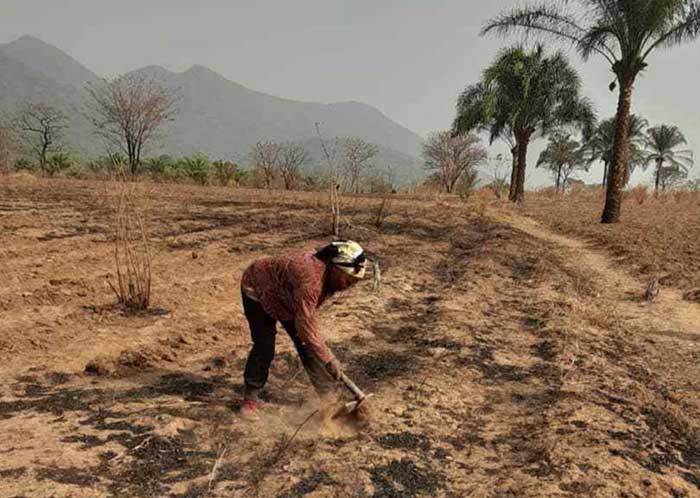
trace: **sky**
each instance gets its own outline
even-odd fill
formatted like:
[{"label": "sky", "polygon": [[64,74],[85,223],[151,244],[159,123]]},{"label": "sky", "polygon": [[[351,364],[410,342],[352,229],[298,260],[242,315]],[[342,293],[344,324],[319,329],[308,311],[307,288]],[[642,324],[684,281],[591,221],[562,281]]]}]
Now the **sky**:
[{"label": "sky", "polygon": [[[249,88],[285,98],[318,102],[361,101],[375,106],[396,121],[423,136],[450,126],[458,93],[467,85],[475,82],[501,48],[519,42],[518,38],[483,37],[478,34],[485,21],[503,10],[526,2],[509,0],[119,0],[0,0],[0,44],[28,33],[62,49],[96,73],[111,76],[152,64],[181,72],[200,63]],[[681,126],[694,150],[700,154],[700,102],[696,91],[700,77],[700,42],[656,54],[650,61],[650,66],[635,88],[633,108],[653,125],[667,123]],[[614,76],[602,61],[594,59],[585,63],[570,48],[547,42],[547,50],[563,49],[582,76],[585,95],[593,100],[602,119],[614,115],[617,95],[607,89]],[[527,183],[534,187],[550,181],[542,172],[531,169]],[[588,182],[600,179],[602,168],[578,176]],[[531,148],[529,162],[534,165],[544,140]],[[635,175],[635,182],[649,182],[651,172]],[[497,144],[491,150],[492,156],[507,150]],[[700,163],[692,174],[698,176]]]}]

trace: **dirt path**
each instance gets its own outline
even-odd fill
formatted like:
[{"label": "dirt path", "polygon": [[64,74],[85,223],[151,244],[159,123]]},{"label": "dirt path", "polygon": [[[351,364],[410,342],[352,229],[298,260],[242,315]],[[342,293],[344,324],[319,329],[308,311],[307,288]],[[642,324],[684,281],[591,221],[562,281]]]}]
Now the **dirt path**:
[{"label": "dirt path", "polygon": [[617,265],[613,259],[600,250],[593,249],[584,241],[556,233],[531,218],[509,214],[499,213],[496,219],[507,223],[515,228],[541,240],[553,243],[566,251],[566,259],[572,266],[594,278],[598,286],[608,299],[613,302],[630,324],[647,326],[652,333],[665,334],[677,338],[693,341],[700,341],[700,306],[696,303],[684,300],[682,291],[674,288],[662,287],[659,296],[651,303],[644,302],[643,295],[647,282],[642,282]]},{"label": "dirt path", "polygon": [[[158,313],[137,317],[120,314],[100,284],[111,257],[100,232],[76,230],[76,224],[97,227],[105,220],[94,208],[94,185],[70,183],[58,191],[47,184],[5,193],[5,207],[0,209],[5,255],[3,272],[12,278],[1,292],[0,387],[0,497],[109,497],[187,498],[204,497],[348,498],[499,497],[700,497],[700,350],[687,308],[675,305],[666,289],[652,305],[636,301],[644,286],[617,270],[605,256],[546,230],[527,219],[495,211],[485,216],[460,203],[427,206],[397,203],[381,229],[371,226],[372,213],[356,207],[348,235],[380,255],[386,271],[381,293],[371,292],[369,282],[331,301],[321,312],[321,327],[351,377],[373,394],[371,424],[365,431],[312,419],[289,445],[291,435],[318,406],[289,340],[280,333],[261,421],[249,425],[235,414],[241,399],[240,375],[249,344],[235,286],[241,271],[253,258],[306,244],[321,244],[313,200],[286,209],[234,192],[177,189],[160,192],[154,227],[158,249]],[[85,364],[96,358],[112,371],[85,373]],[[42,199],[42,212],[30,211],[33,199]]]}]

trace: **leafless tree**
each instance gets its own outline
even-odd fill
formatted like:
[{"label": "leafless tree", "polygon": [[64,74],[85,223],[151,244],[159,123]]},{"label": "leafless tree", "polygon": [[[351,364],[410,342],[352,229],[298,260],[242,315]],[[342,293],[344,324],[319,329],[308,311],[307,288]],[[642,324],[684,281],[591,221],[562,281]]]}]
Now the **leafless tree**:
[{"label": "leafless tree", "polygon": [[353,137],[343,140],[343,152],[344,168],[346,176],[349,182],[349,189],[359,194],[360,186],[360,181],[364,171],[371,167],[369,161],[379,153],[378,148],[375,144],[367,142],[357,137]]},{"label": "leafless tree", "polygon": [[47,104],[27,102],[21,106],[16,115],[14,126],[17,134],[32,154],[36,155],[42,172],[48,172],[49,155],[60,150],[62,134],[67,125],[67,117],[58,109]]},{"label": "leafless tree", "polygon": [[99,134],[111,145],[118,147],[127,155],[128,164],[132,175],[137,175],[143,151],[154,138],[164,123],[174,120],[177,113],[176,106],[179,100],[178,92],[144,75],[128,74],[112,79],[102,79],[88,85],[87,89],[90,99],[89,115]]},{"label": "leafless tree", "polygon": [[252,162],[257,172],[262,178],[266,188],[271,188],[273,182],[276,174],[279,168],[282,145],[274,141],[262,141],[257,143],[252,147],[250,155]]},{"label": "leafless tree", "polygon": [[300,178],[300,172],[301,168],[309,159],[309,154],[303,145],[292,142],[288,142],[282,145],[278,161],[279,172],[283,179],[286,191],[292,189]]},{"label": "leafless tree", "polygon": [[338,173],[338,152],[340,143],[338,139],[330,146],[323,137],[321,132],[320,123],[316,121],[315,126],[316,133],[319,139],[321,150],[326,160],[328,169],[327,173],[329,180],[329,202],[331,210],[332,220],[332,234],[336,237],[340,237],[340,221],[342,200],[339,192]]},{"label": "leafless tree", "polygon": [[487,159],[487,154],[485,149],[479,145],[479,138],[473,134],[454,136],[448,131],[443,131],[432,134],[425,143],[423,149],[423,155],[426,161],[426,169],[431,170],[440,183],[445,192],[452,193],[457,183],[463,175],[473,170]]}]

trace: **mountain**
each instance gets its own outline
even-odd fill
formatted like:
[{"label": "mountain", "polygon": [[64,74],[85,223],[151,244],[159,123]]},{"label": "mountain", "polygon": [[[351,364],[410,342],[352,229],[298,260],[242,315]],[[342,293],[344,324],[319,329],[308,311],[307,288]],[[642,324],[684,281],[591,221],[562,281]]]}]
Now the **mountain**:
[{"label": "mountain", "polygon": [[19,61],[8,56],[0,48],[0,111],[12,112],[21,104],[27,102],[44,102],[56,104],[68,116],[67,128],[64,133],[65,139],[71,149],[75,149],[91,154],[99,152],[95,146],[89,122],[81,111],[84,100],[82,91],[72,85],[62,84],[31,68]]},{"label": "mountain", "polygon": [[[233,158],[244,163],[251,145],[261,140],[297,140],[309,144],[311,149],[318,149],[315,123],[319,122],[324,139],[355,136],[379,145],[380,153],[375,162],[379,169],[391,168],[394,176],[401,183],[413,182],[424,175],[419,157],[422,139],[415,133],[396,123],[372,106],[358,102],[320,103],[296,101],[272,96],[244,87],[203,66],[197,65],[179,74],[157,66],[149,66],[132,72],[163,83],[176,91],[180,96],[177,119],[166,127],[159,144],[147,152],[154,154],[188,155],[199,151],[215,158]],[[94,136],[89,122],[82,112],[86,98],[84,86],[99,77],[64,52],[33,37],[25,36],[15,41],[0,46],[0,109],[10,110],[26,100],[46,102],[62,108],[70,117],[70,130],[67,134],[70,148],[84,155],[93,155],[101,152],[101,146]],[[321,155],[312,150],[315,158]]]},{"label": "mountain", "polygon": [[95,80],[98,76],[64,52],[34,37],[26,35],[14,41],[6,44],[0,44],[0,52],[13,59],[23,64],[34,71],[60,84],[72,86],[80,90],[89,82]]}]

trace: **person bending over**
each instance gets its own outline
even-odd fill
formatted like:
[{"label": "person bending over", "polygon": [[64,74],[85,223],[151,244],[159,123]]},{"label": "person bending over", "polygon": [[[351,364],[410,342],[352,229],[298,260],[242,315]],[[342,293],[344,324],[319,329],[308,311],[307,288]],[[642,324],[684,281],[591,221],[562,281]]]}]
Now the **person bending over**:
[{"label": "person bending over", "polygon": [[333,400],[336,396],[336,386],[341,374],[341,366],[319,333],[315,311],[333,294],[350,288],[364,278],[366,271],[366,258],[362,247],[354,241],[336,241],[315,252],[293,252],[274,257],[256,260],[243,273],[241,284],[243,308],[251,331],[252,347],[248,357],[244,373],[245,396],[240,412],[243,418],[256,419],[259,395],[266,383],[275,351],[276,325],[279,321],[292,340],[313,386],[322,400]]}]

